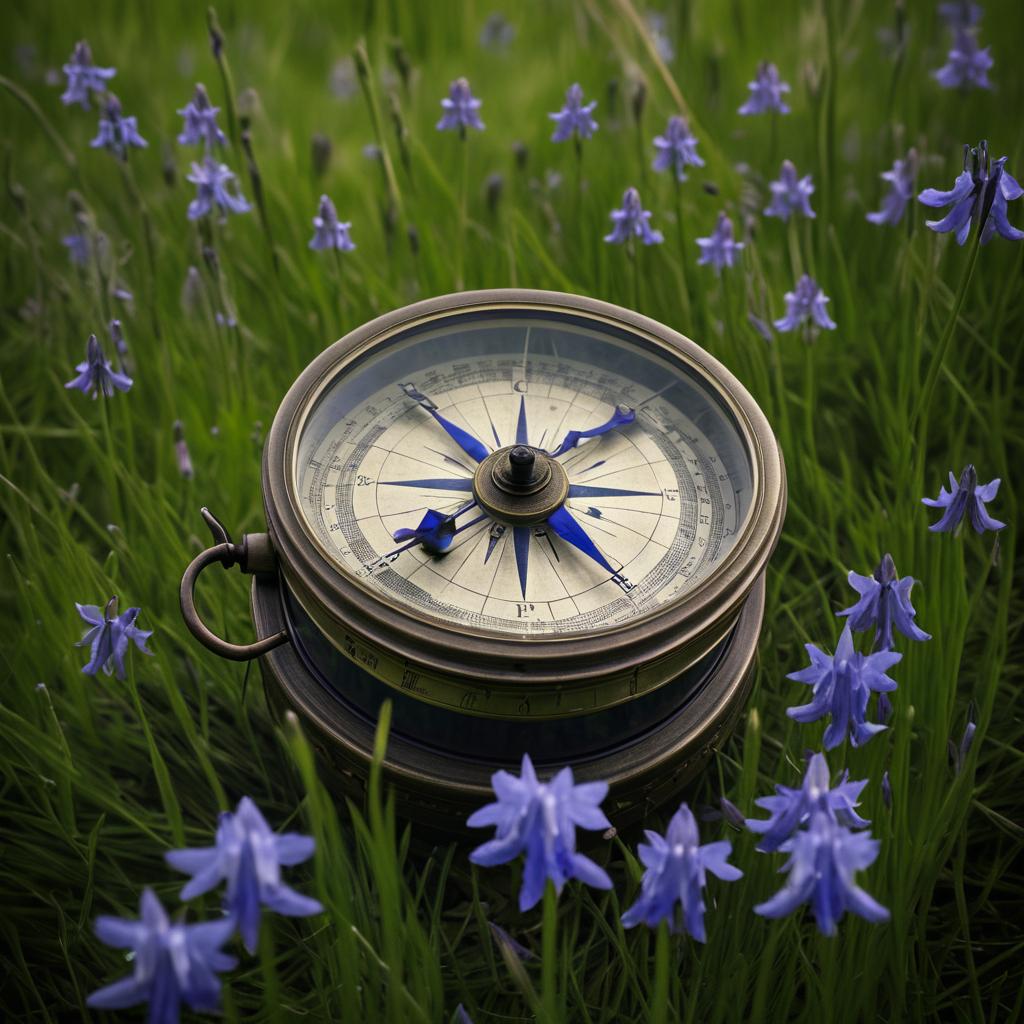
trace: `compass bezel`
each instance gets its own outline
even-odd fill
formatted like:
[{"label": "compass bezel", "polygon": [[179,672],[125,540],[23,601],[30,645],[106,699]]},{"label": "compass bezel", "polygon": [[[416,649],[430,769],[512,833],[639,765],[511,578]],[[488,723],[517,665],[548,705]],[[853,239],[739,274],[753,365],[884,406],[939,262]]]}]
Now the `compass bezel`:
[{"label": "compass bezel", "polygon": [[[383,315],[344,336],[317,356],[294,382],[279,407],[264,448],[263,493],[269,531],[287,585],[304,609],[338,648],[346,649],[358,641],[365,650],[389,653],[389,671],[376,674],[395,687],[417,669],[446,677],[460,687],[480,688],[485,681],[500,687],[585,687],[662,660],[673,670],[706,652],[733,623],[778,540],[787,493],[782,455],[767,419],[741,383],[722,364],[688,338],[640,314],[598,300],[560,293],[520,289],[495,289],[438,296]],[[295,483],[295,457],[304,425],[321,395],[351,364],[405,330],[462,314],[514,310],[570,315],[626,330],[690,369],[732,415],[743,439],[752,470],[752,504],[742,531],[725,559],[687,594],[636,619],[583,634],[528,635],[494,634],[440,621],[393,603],[345,571],[311,530],[302,511]],[[400,680],[396,664],[405,667]]]}]

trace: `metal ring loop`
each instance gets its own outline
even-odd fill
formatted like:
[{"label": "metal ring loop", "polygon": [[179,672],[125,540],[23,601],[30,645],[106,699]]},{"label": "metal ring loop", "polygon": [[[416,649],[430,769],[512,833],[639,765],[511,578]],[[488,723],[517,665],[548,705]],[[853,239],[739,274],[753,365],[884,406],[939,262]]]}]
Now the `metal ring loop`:
[{"label": "metal ring loop", "polygon": [[223,658],[234,661],[246,661],[254,659],[287,642],[290,638],[286,630],[244,645],[233,644],[217,636],[202,621],[196,608],[194,590],[196,582],[201,572],[212,563],[217,562],[227,569],[238,563],[238,548],[229,541],[204,550],[187,567],[182,578],[180,588],[180,604],[185,624],[196,639],[208,649]]}]

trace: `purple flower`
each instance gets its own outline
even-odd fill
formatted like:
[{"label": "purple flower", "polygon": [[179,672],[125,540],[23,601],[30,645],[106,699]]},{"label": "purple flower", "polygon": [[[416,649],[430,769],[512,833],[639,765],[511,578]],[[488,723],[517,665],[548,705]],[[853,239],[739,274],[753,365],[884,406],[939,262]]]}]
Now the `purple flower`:
[{"label": "purple flower", "polygon": [[153,631],[139,629],[134,625],[141,608],[133,607],[118,616],[117,611],[118,602],[116,597],[112,597],[102,611],[98,606],[75,604],[82,619],[91,627],[75,645],[79,647],[90,646],[90,660],[82,669],[82,673],[95,676],[100,669],[108,676],[115,672],[118,679],[125,679],[124,657],[132,641],[142,653],[149,655],[153,654],[145,645]]},{"label": "purple flower", "polygon": [[720,212],[715,228],[710,236],[695,239],[702,252],[698,259],[698,265],[712,265],[716,273],[720,275],[722,268],[733,266],[740,250],[744,248],[744,242],[736,242],[733,238],[733,226],[731,220],[724,212]]},{"label": "purple flower", "polygon": [[335,249],[342,251],[353,251],[356,247],[349,237],[351,222],[339,222],[334,205],[327,195],[321,195],[319,204],[318,213],[312,220],[316,232],[309,243],[309,248],[316,250]]},{"label": "purple flower", "polygon": [[967,756],[971,748],[976,730],[975,713],[975,708],[972,700],[968,710],[968,719],[959,746],[955,746],[951,739],[949,743],[950,753],[953,759],[955,774],[960,774],[965,764]]},{"label": "purple flower", "polygon": [[811,756],[800,788],[796,789],[776,784],[776,795],[758,798],[754,803],[771,813],[768,819],[746,819],[745,824],[750,831],[763,835],[757,847],[760,852],[771,852],[777,850],[816,812],[825,813],[838,823],[848,827],[861,828],[868,826],[870,821],[859,816],[855,811],[861,792],[867,784],[867,779],[849,782],[845,771],[836,786],[830,789],[830,776],[825,754],[816,753]]},{"label": "purple flower", "polygon": [[738,113],[742,115],[752,115],[772,111],[777,111],[782,114],[790,113],[790,109],[783,99],[782,94],[790,91],[790,85],[780,79],[778,70],[774,63],[762,62],[758,68],[755,79],[748,84],[750,95],[745,103],[739,108]]},{"label": "purple flower", "polygon": [[89,91],[103,94],[106,90],[106,82],[116,75],[115,68],[103,68],[93,65],[91,50],[87,42],[83,40],[77,42],[68,63],[62,66],[67,79],[67,87],[60,100],[66,105],[77,103],[84,109],[89,110]]},{"label": "purple flower", "polygon": [[604,889],[611,889],[611,881],[603,869],[575,849],[576,827],[601,831],[611,825],[599,806],[608,792],[608,784],[599,781],[575,784],[572,769],[566,766],[547,782],[539,782],[528,754],[524,754],[519,778],[503,770],[495,771],[491,780],[497,800],[474,812],[466,822],[469,827],[496,826],[495,837],[471,851],[470,862],[488,867],[506,863],[523,852],[525,859],[518,905],[521,911],[529,910],[541,899],[547,880],[551,880],[559,893],[567,880],[574,877],[589,885]]},{"label": "purple flower", "polygon": [[887,725],[893,714],[893,708],[887,693],[883,692],[878,695],[876,707],[876,721],[883,725]]},{"label": "purple flower", "polygon": [[78,265],[86,265],[89,260],[91,247],[88,235],[84,233],[66,235],[61,238],[61,242],[68,250],[68,254],[72,263]]},{"label": "purple flower", "polygon": [[948,89],[959,88],[965,91],[973,87],[991,89],[992,85],[987,75],[994,62],[988,47],[980,48],[975,31],[966,29],[957,29],[954,33],[952,45],[947,55],[947,63],[931,73],[941,86]]},{"label": "purple flower", "polygon": [[251,207],[234,183],[236,176],[224,163],[219,163],[207,154],[201,163],[192,162],[192,169],[187,179],[197,186],[197,196],[188,206],[188,219],[196,220],[211,213],[215,205],[224,220],[227,211],[235,213],[246,213]]},{"label": "purple flower", "polygon": [[184,108],[180,109],[176,112],[184,118],[183,131],[177,136],[180,145],[205,145],[207,151],[212,150],[214,146],[224,146],[227,139],[215,121],[220,108],[212,105],[204,86],[197,83],[193,97]]},{"label": "purple flower", "polygon": [[192,479],[194,475],[194,470],[188,446],[184,432],[184,426],[181,420],[175,420],[173,426],[175,454],[178,470],[182,477],[186,479]]},{"label": "purple flower", "polygon": [[702,167],[706,162],[695,152],[699,140],[691,133],[686,118],[673,114],[669,119],[665,133],[654,138],[654,146],[657,151],[653,164],[653,169],[660,172],[671,170],[675,173],[676,179],[679,183],[688,179],[684,169],[688,165]]},{"label": "purple flower", "polygon": [[122,1009],[143,1002],[149,1002],[148,1024],[178,1024],[182,1001],[195,1010],[216,1010],[220,997],[220,980],[216,973],[232,969],[238,961],[220,950],[234,930],[235,924],[230,918],[195,924],[172,923],[156,895],[148,887],[141,895],[139,921],[103,915],[94,922],[98,939],[111,947],[132,950],[133,975],[93,992],[86,1001],[89,1007],[102,1010]]},{"label": "purple flower", "polygon": [[892,806],[892,789],[888,769],[882,775],[880,786],[883,801],[887,809],[891,810]]},{"label": "purple flower", "polygon": [[772,195],[771,203],[764,211],[765,216],[777,217],[787,222],[791,214],[798,213],[806,217],[814,218],[815,214],[809,203],[810,196],[814,191],[810,173],[798,179],[795,166],[790,160],[783,160],[779,179],[770,183],[770,188]]},{"label": "purple flower", "polygon": [[908,201],[912,198],[916,173],[916,151],[911,148],[905,160],[896,160],[890,170],[881,172],[880,177],[889,183],[889,189],[882,202],[882,209],[867,213],[866,218],[869,222],[879,225],[887,224],[892,225],[899,223],[903,216]]},{"label": "purple flower", "polygon": [[983,12],[981,6],[967,0],[952,0],[952,2],[945,2],[938,5],[939,14],[945,22],[950,31],[954,32],[964,29],[968,29],[979,23]]},{"label": "purple flower", "polygon": [[76,365],[77,377],[64,385],[66,389],[77,389],[86,394],[91,393],[95,400],[101,392],[105,397],[112,397],[115,389],[125,392],[132,386],[133,380],[122,372],[114,370],[112,365],[106,358],[94,333],[88,339],[86,360]]},{"label": "purple flower", "polygon": [[702,890],[706,885],[706,871],[726,881],[734,881],[742,876],[742,871],[727,862],[733,846],[728,839],[701,845],[697,824],[685,801],[672,817],[665,836],[650,830],[644,830],[648,843],[638,845],[638,856],[646,868],[638,900],[621,916],[623,927],[630,928],[640,923],[654,928],[663,920],[667,920],[670,931],[676,934],[684,931],[700,942],[706,942]]},{"label": "purple flower", "polygon": [[916,613],[910,601],[911,588],[916,581],[910,576],[899,578],[891,555],[886,553],[870,577],[851,571],[848,576],[849,585],[860,595],[855,605],[838,612],[837,616],[849,616],[850,629],[860,632],[874,627],[875,633],[874,650],[891,650],[893,645],[893,624],[905,636],[918,642],[932,638],[914,623]]},{"label": "purple flower", "polygon": [[835,329],[837,325],[828,315],[825,306],[830,300],[814,280],[808,275],[804,273],[797,283],[794,290],[785,294],[786,315],[773,321],[775,328],[782,332],[796,330],[805,320],[809,319],[823,329]]},{"label": "purple flower", "polygon": [[501,13],[495,12],[489,15],[481,30],[479,37],[479,43],[481,47],[498,52],[505,51],[516,39],[516,29]]},{"label": "purple flower", "polygon": [[1005,168],[1005,156],[991,163],[988,155],[987,142],[983,140],[975,149],[964,144],[963,171],[956,179],[952,190],[945,192],[930,188],[921,192],[918,197],[919,202],[931,207],[941,207],[953,204],[953,209],[940,221],[926,221],[926,226],[937,232],[956,231],[956,242],[961,245],[966,242],[972,222],[977,221],[981,226],[981,244],[986,244],[996,231],[1008,240],[1024,239],[1024,232],[1010,225],[1007,218],[1007,202],[1019,198],[1024,190]]},{"label": "purple flower", "polygon": [[968,464],[962,472],[958,483],[951,471],[949,475],[950,489],[948,493],[944,486],[936,499],[923,498],[921,502],[927,506],[946,509],[941,518],[928,529],[933,532],[952,532],[959,526],[966,513],[968,520],[978,534],[986,530],[999,531],[1006,524],[993,518],[985,507],[986,503],[994,499],[1001,481],[998,477],[983,485],[978,485],[977,473],[973,464]]},{"label": "purple flower", "polygon": [[648,223],[651,213],[642,209],[640,195],[636,188],[630,187],[624,193],[621,208],[612,211],[610,215],[613,222],[613,230],[603,238],[606,242],[619,244],[624,243],[634,236],[639,236],[645,245],[661,243],[663,239],[662,233],[651,228]]},{"label": "purple flower", "polygon": [[467,78],[461,77],[451,83],[448,97],[441,100],[444,113],[436,125],[437,130],[458,130],[461,136],[465,136],[466,127],[478,130],[483,130],[485,126],[481,121],[478,114],[482,101],[472,96]]},{"label": "purple flower", "polygon": [[220,813],[214,846],[173,850],[164,855],[171,867],[194,876],[181,890],[181,899],[188,900],[212,890],[222,879],[228,881],[224,908],[234,920],[249,952],[255,954],[258,939],[261,905],[285,916],[308,916],[322,912],[323,907],[317,900],[299,894],[281,882],[280,867],[301,864],[313,855],[316,846],[313,838],[295,833],[274,834],[251,798],[242,797],[235,812]]},{"label": "purple flower", "polygon": [[779,918],[791,913],[802,904],[810,903],[819,931],[826,935],[835,935],[836,926],[847,910],[875,923],[889,920],[890,912],[854,883],[854,873],[871,865],[878,856],[879,842],[865,832],[853,832],[835,821],[828,813],[817,811],[812,815],[808,829],[798,831],[784,847],[790,855],[784,870],[788,871],[788,878],[784,887],[767,901],[754,907],[755,913],[768,918]]},{"label": "purple flower", "polygon": [[551,140],[559,142],[568,140],[574,133],[581,139],[589,139],[599,126],[591,115],[597,104],[596,100],[584,105],[582,88],[577,82],[567,90],[565,102],[560,112],[548,114],[549,118],[557,123]]},{"label": "purple flower", "polygon": [[92,148],[104,148],[123,160],[127,159],[128,147],[145,148],[149,144],[138,134],[136,116],[122,117],[122,108],[119,100],[114,94],[108,94],[100,119],[97,136],[89,143]]},{"label": "purple flower", "polygon": [[803,724],[816,721],[827,715],[832,718],[824,734],[823,743],[826,750],[836,747],[850,734],[853,746],[860,746],[885,729],[883,724],[866,722],[867,706],[871,693],[896,690],[896,683],[884,673],[903,658],[900,653],[885,650],[865,656],[854,649],[850,624],[846,623],[834,655],[830,656],[812,644],[804,645],[812,662],[807,668],[787,675],[789,679],[810,685],[814,688],[810,704],[787,708],[787,716]]}]

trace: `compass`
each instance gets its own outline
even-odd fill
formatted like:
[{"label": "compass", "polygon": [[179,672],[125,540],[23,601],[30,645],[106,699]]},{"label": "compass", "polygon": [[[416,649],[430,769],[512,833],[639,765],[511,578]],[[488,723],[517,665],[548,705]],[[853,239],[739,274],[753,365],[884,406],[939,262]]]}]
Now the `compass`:
[{"label": "compass", "polygon": [[[517,764],[525,751],[539,767],[572,765],[577,777],[608,780],[613,820],[624,823],[679,792],[727,733],[744,704],[763,614],[765,566],[779,535],[786,505],[782,455],[764,414],[732,374],[694,342],[635,312],[586,298],[558,293],[501,289],[444,296],[397,310],[355,330],[322,352],[295,381],[279,407],[264,448],[262,482],[268,531],[235,542],[205,509],[216,543],[193,560],[182,580],[181,605],[188,627],[205,646],[231,660],[259,658],[271,707],[298,714],[343,789],[359,794],[372,756],[374,724],[385,699],[393,703],[385,768],[403,813],[436,827],[460,829],[469,810],[487,800],[492,771]],[[205,626],[194,604],[195,579],[215,561],[253,574],[251,597],[256,643],[228,644]]]}]

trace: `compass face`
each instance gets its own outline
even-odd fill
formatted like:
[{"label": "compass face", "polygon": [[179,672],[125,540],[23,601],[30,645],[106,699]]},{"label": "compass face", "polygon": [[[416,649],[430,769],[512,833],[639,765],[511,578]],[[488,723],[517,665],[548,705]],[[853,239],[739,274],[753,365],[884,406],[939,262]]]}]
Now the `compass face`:
[{"label": "compass face", "polygon": [[747,434],[713,379],[663,343],[593,316],[516,308],[449,314],[376,341],[330,373],[305,406],[292,449],[293,496],[306,532],[337,569],[387,603],[447,629],[515,638],[589,634],[635,622],[681,600],[726,561],[747,525],[755,483]]}]

